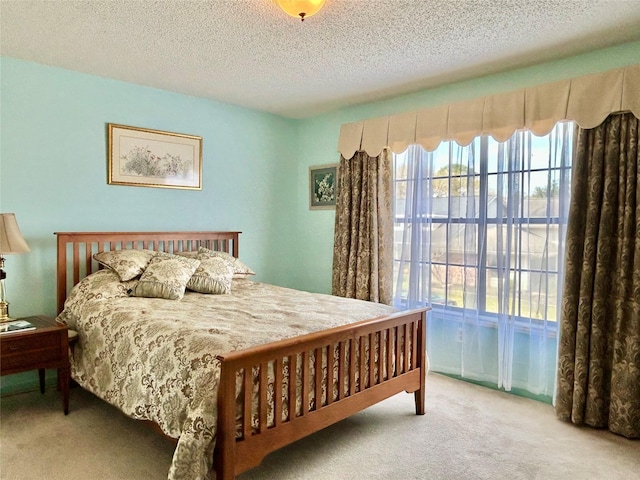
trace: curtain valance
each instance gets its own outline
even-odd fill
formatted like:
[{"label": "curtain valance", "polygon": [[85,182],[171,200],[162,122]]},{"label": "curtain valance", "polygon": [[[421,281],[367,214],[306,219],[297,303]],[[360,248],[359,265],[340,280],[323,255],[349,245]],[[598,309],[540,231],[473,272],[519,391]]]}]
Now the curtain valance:
[{"label": "curtain valance", "polygon": [[454,140],[461,145],[468,145],[477,135],[488,134],[500,142],[506,141],[516,130],[525,128],[538,135],[546,135],[559,120],[572,120],[585,129],[592,128],[602,123],[611,112],[630,111],[640,119],[640,64],[596,74],[574,78],[524,89],[416,111],[350,123],[342,125],[337,150],[347,159],[352,157],[356,151],[364,151],[371,156],[378,156],[385,146],[397,153],[404,151],[409,144],[418,144],[429,151],[435,150],[442,141]]}]

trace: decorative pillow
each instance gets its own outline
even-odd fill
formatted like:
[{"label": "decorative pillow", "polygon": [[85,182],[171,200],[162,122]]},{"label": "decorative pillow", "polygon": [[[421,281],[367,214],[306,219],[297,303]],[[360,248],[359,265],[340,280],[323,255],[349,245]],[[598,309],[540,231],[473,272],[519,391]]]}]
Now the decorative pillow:
[{"label": "decorative pillow", "polygon": [[183,251],[179,252],[174,252],[174,256],[175,255],[187,258],[197,258],[198,252],[199,251]]},{"label": "decorative pillow", "polygon": [[200,247],[198,251],[198,258],[201,260],[208,257],[221,257],[231,265],[233,266],[234,270],[234,278],[245,278],[250,275],[255,275],[255,272],[249,267],[238,259],[227,253],[218,251],[213,251],[204,247]]},{"label": "decorative pillow", "polygon": [[127,297],[129,289],[136,285],[137,280],[133,280],[121,282],[118,275],[110,269],[103,269],[89,275],[81,280],[73,287],[65,301],[64,309],[75,313],[79,313],[86,302],[94,300],[105,300],[114,298]]},{"label": "decorative pillow", "polygon": [[119,277],[121,281],[126,281],[131,280],[143,273],[149,261],[157,252],[149,250],[139,250],[130,249],[126,250],[117,250],[101,252],[93,255],[93,258],[101,264],[115,272]]},{"label": "decorative pillow", "polygon": [[155,298],[161,298],[173,300],[179,300],[183,298],[186,286],[194,272],[200,264],[200,260],[187,258],[162,252],[157,252],[151,259],[137,284],[128,291],[131,296]]},{"label": "decorative pillow", "polygon": [[229,294],[231,290],[231,285],[234,273],[234,267],[221,257],[202,254],[201,258],[199,253],[200,264],[187,284],[187,289],[200,293],[211,294]]}]

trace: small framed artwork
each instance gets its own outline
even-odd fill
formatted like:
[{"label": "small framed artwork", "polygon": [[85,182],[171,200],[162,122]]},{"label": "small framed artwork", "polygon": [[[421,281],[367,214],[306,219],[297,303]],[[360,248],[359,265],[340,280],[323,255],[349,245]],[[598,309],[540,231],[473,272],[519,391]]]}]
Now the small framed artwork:
[{"label": "small framed artwork", "polygon": [[134,186],[202,190],[202,137],[114,124],[108,123],[108,184]]},{"label": "small framed artwork", "polygon": [[309,167],[309,173],[310,209],[335,209],[338,190],[338,163],[326,165]]}]

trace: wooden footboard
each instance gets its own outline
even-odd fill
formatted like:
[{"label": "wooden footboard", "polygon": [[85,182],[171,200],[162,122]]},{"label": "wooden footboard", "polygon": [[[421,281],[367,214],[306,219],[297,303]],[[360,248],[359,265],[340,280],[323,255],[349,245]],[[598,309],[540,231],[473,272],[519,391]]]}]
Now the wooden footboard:
[{"label": "wooden footboard", "polygon": [[[233,479],[237,475],[258,465],[267,454],[341,420],[382,400],[403,391],[414,393],[416,414],[424,414],[426,365],[426,314],[429,309],[425,308],[378,318],[218,356],[221,363],[221,377],[218,395],[218,422],[214,464],[217,480]],[[238,434],[237,416],[241,423]]]}]

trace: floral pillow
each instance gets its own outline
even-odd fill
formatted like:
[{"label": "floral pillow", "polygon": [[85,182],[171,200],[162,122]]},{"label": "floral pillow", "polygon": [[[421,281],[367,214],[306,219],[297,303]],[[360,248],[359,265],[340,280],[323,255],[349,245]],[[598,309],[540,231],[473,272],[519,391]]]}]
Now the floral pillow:
[{"label": "floral pillow", "polygon": [[143,273],[148,263],[157,252],[143,249],[139,250],[129,249],[131,250],[117,250],[101,252],[93,255],[94,259],[117,274],[121,281],[128,281],[133,279]]},{"label": "floral pillow", "polygon": [[175,255],[180,256],[187,258],[197,258],[198,252],[199,251],[183,251],[179,252],[174,252]]},{"label": "floral pillow", "polygon": [[200,260],[187,258],[162,252],[157,252],[150,260],[144,272],[135,286],[128,291],[131,296],[155,298],[161,298],[173,300],[179,300],[183,298],[186,286],[194,272],[200,264]]},{"label": "floral pillow", "polygon": [[234,273],[234,267],[221,257],[211,256],[204,254],[201,257],[199,253],[198,259],[202,261],[187,284],[187,289],[200,293],[211,294],[229,294],[231,291],[231,286]]},{"label": "floral pillow", "polygon": [[202,260],[205,258],[216,257],[222,258],[234,268],[234,274],[233,278],[245,278],[250,275],[255,275],[255,272],[249,267],[238,259],[225,252],[215,251],[202,247],[200,247],[198,251],[198,258]]},{"label": "floral pillow", "polygon": [[138,280],[133,280],[121,282],[118,275],[110,269],[104,269],[93,273],[84,278],[77,284],[73,288],[65,301],[64,309],[79,314],[83,305],[87,302],[93,300],[105,300],[113,298],[127,297],[129,289],[135,286]]}]

